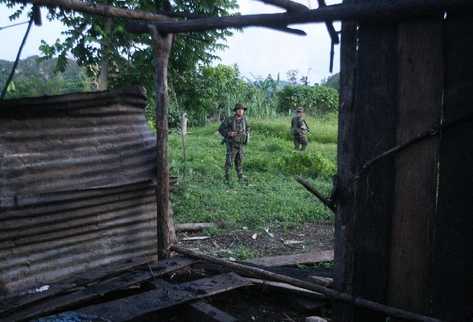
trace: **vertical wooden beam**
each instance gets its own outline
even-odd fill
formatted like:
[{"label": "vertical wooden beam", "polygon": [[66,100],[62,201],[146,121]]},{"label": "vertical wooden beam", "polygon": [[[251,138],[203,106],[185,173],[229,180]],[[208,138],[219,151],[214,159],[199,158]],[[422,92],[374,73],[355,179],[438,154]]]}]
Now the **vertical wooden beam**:
[{"label": "vertical wooden beam", "polygon": [[[342,106],[340,111],[338,165],[338,174],[336,234],[336,272],[335,287],[354,295],[385,303],[388,277],[391,222],[393,205],[394,177],[394,162],[391,157],[379,162],[357,181],[353,183],[353,178],[366,162],[396,144],[397,106],[397,25],[361,23],[357,27],[344,23],[342,32],[341,93]],[[335,308],[337,322],[361,321],[366,322],[382,320],[384,316],[360,309],[351,310],[347,306]]]},{"label": "vertical wooden beam", "polygon": [[[442,133],[439,154],[439,179],[437,211],[434,221],[433,262],[433,288],[432,305],[434,315],[448,321],[467,321],[467,311],[470,307],[470,319],[471,317],[471,303],[473,296],[473,214],[473,125],[471,121],[459,125]],[[443,116],[443,122],[447,124],[472,114],[473,72],[473,20],[471,16],[456,17],[449,12],[444,31],[445,43],[445,96]]]},{"label": "vertical wooden beam", "polygon": [[[392,221],[392,233],[388,295],[388,304],[418,313],[430,314],[432,247],[432,219],[435,211],[437,179],[438,147],[439,141],[438,137],[431,137],[412,146],[395,156],[396,176],[394,198],[394,211]],[[398,108],[399,120],[397,126],[397,144],[403,144],[416,136],[440,125],[443,84],[442,20],[439,18],[434,21],[430,20],[402,23],[399,27],[399,104]]]},{"label": "vertical wooden beam", "polygon": [[161,258],[168,258],[170,253],[169,248],[175,243],[176,239],[174,226],[170,204],[169,170],[167,154],[168,132],[168,88],[167,81],[169,56],[172,46],[172,34],[162,35],[154,27],[150,27],[155,55],[156,85],[156,124],[157,142],[156,146],[157,150],[157,162],[156,167],[157,179],[156,190],[157,210],[158,236],[158,256]]},{"label": "vertical wooden beam", "polygon": [[[355,98],[357,53],[357,24],[350,22],[342,22],[340,57],[340,98],[337,155],[337,178],[334,183],[335,187],[336,214],[335,219],[335,274],[334,285],[337,290],[352,293],[352,282],[353,261],[352,257],[353,253],[353,226],[352,222],[354,197],[352,186],[352,178],[357,174],[354,159],[355,153],[352,141],[355,136],[354,118],[355,113],[354,102]],[[335,303],[334,312],[335,321],[352,321],[352,306],[345,303]],[[355,0],[344,0],[343,3],[351,4]]]},{"label": "vertical wooden beam", "polygon": [[[397,80],[398,76],[397,61],[397,26],[389,24],[377,24],[363,23],[359,25],[358,49],[358,62],[355,123],[356,131],[353,144],[355,149],[355,162],[358,170],[366,162],[396,145],[397,107]],[[354,230],[353,275],[353,294],[386,304],[386,292],[388,277],[391,224],[393,210],[394,174],[394,158],[387,158],[376,163],[366,174],[362,175],[355,186],[354,218],[353,223]],[[377,322],[383,319],[382,315],[358,309],[355,312],[355,321],[364,322]]]}]

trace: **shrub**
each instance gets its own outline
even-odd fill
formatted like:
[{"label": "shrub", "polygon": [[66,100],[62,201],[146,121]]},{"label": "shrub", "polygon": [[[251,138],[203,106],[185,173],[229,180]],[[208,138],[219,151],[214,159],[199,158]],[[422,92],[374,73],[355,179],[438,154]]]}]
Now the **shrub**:
[{"label": "shrub", "polygon": [[336,112],[338,109],[339,100],[338,93],[335,89],[324,86],[314,85],[315,86],[297,85],[290,85],[278,92],[278,111],[281,113],[286,113],[290,110],[293,110],[300,106],[305,108],[306,113],[314,115],[332,112]]},{"label": "shrub", "polygon": [[295,152],[281,156],[277,161],[277,165],[281,172],[291,175],[301,175],[315,177],[320,176],[329,177],[334,175],[336,171],[335,164],[326,158],[319,152],[315,151],[316,152],[305,153]]}]

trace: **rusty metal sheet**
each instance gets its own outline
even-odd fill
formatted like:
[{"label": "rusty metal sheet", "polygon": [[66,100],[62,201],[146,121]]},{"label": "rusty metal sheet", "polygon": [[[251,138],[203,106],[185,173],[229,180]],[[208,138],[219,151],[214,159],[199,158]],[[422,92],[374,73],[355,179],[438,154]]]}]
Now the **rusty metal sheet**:
[{"label": "rusty metal sheet", "polygon": [[0,292],[15,292],[40,285],[73,273],[137,256],[153,258],[157,252],[156,231],[155,166],[155,137],[148,128],[144,114],[145,98],[141,91],[135,89],[118,91],[76,94],[4,101],[0,103],[0,225]]}]

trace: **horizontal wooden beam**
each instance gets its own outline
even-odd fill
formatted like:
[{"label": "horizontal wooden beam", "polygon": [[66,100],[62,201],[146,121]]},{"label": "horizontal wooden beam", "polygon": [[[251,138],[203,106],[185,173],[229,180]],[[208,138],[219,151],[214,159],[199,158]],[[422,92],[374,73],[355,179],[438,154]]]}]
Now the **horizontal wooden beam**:
[{"label": "horizontal wooden beam", "polygon": [[402,309],[389,306],[345,293],[313,283],[268,271],[260,268],[229,261],[222,259],[198,253],[179,247],[173,246],[171,250],[191,257],[207,261],[227,268],[233,271],[239,272],[243,274],[248,274],[265,279],[286,283],[323,294],[334,300],[350,303],[356,306],[383,313],[386,315],[414,321],[433,322],[441,322],[441,320],[411,312]]},{"label": "horizontal wooden beam", "polygon": [[[330,36],[333,43],[334,44],[339,44],[339,38],[338,34],[335,29],[333,25],[332,21],[327,21],[325,22],[327,30]],[[319,8],[326,7],[327,5],[325,1],[326,0],[318,0]]]},{"label": "horizontal wooden beam", "polygon": [[285,9],[289,12],[295,12],[308,10],[310,9],[306,6],[302,4],[293,1],[287,0],[258,0],[260,1],[267,4],[279,7]]},{"label": "horizontal wooden beam", "polygon": [[79,0],[23,0],[17,2],[22,3],[31,3],[38,6],[53,8],[59,7],[65,10],[71,10],[89,14],[107,17],[111,17],[132,19],[151,22],[172,21],[173,19],[165,15],[138,10],[134,10],[107,5],[97,4]]},{"label": "horizontal wooden beam", "polygon": [[[396,21],[411,17],[441,17],[446,10],[457,10],[464,13],[473,13],[473,1],[467,0],[403,0],[395,1],[383,0],[381,1],[364,3],[332,5],[312,10],[282,13],[217,17],[213,17],[183,21],[166,21],[154,23],[155,27],[161,32],[170,33],[201,32],[216,29],[253,27],[271,27],[275,25],[282,25],[312,23],[324,23],[328,21]],[[146,24],[136,22],[128,26],[130,31],[139,33],[148,31]]]},{"label": "horizontal wooden beam", "polygon": [[59,7],[65,10],[72,10],[84,13],[109,17],[118,17],[142,21],[129,25],[130,32],[145,33],[149,31],[147,24],[142,22],[153,23],[159,31],[167,33],[175,33],[205,31],[216,29],[235,28],[242,28],[254,26],[266,27],[276,29],[292,24],[301,23],[324,23],[328,21],[356,21],[373,20],[378,21],[397,20],[409,17],[435,16],[451,10],[456,10],[461,13],[473,14],[473,1],[467,0],[400,0],[396,1],[384,0],[373,2],[354,4],[342,4],[323,7],[317,9],[283,13],[216,17],[212,17],[181,21],[177,21],[168,16],[149,12],[122,8],[106,5],[94,4],[78,0],[18,0],[18,3],[32,3],[39,6],[44,6],[52,8]]}]

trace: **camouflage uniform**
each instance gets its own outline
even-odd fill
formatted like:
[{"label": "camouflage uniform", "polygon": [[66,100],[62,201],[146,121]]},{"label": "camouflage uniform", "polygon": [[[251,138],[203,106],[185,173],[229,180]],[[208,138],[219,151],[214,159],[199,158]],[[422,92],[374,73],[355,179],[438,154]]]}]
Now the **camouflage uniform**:
[{"label": "camouflage uniform", "polygon": [[292,118],[291,123],[291,127],[293,136],[294,148],[297,150],[305,150],[308,144],[307,135],[309,129],[306,122],[301,115],[297,115]]},{"label": "camouflage uniform", "polygon": [[[234,161],[238,177],[241,181],[243,177],[243,172],[242,165],[244,157],[244,146],[247,142],[248,138],[248,125],[245,116],[239,117],[235,115],[228,118],[222,122],[218,130],[220,134],[224,137],[224,141],[226,146],[225,177],[227,181],[230,179],[230,172]],[[230,132],[236,132],[237,134],[233,137],[228,136]]]}]

